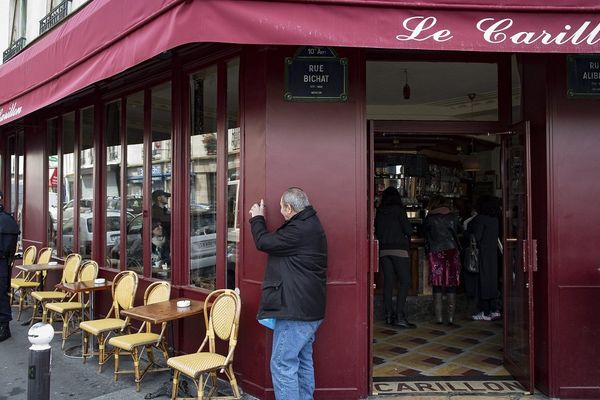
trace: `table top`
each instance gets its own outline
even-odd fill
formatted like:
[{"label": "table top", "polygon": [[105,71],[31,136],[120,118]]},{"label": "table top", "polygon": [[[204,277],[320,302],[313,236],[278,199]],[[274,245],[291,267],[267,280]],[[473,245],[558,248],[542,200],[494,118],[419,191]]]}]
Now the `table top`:
[{"label": "table top", "polygon": [[113,281],[105,281],[105,283],[100,284],[96,284],[94,280],[89,281],[82,281],[70,283],[58,283],[55,287],[61,290],[72,293],[89,292],[104,290],[112,288]]},{"label": "table top", "polygon": [[184,298],[179,298],[161,302],[139,306],[120,311],[122,315],[132,318],[149,322],[153,324],[157,324],[178,319],[183,318],[202,313],[204,309],[204,301],[194,300],[190,300],[191,304],[189,307],[181,308],[176,307],[177,301],[186,299]]},{"label": "table top", "polygon": [[62,270],[64,269],[64,264],[51,264],[48,263],[44,264],[40,264],[20,265],[16,265],[15,267],[24,271],[29,272],[47,271]]}]

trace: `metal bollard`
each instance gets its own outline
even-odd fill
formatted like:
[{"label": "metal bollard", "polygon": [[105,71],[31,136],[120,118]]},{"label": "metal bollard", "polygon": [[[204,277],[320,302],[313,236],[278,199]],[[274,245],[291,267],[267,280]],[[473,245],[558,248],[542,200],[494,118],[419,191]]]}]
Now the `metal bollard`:
[{"label": "metal bollard", "polygon": [[49,400],[50,396],[50,378],[51,348],[50,343],[54,335],[54,328],[49,324],[40,322],[33,325],[28,332],[28,339],[32,345],[29,349],[28,386],[28,400]]}]

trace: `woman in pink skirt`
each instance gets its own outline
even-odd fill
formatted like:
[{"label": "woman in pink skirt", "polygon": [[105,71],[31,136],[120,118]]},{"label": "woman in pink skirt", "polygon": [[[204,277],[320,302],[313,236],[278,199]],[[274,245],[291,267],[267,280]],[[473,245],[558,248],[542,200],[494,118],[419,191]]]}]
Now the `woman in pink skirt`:
[{"label": "woman in pink skirt", "polygon": [[433,300],[436,322],[440,325],[443,321],[442,313],[443,309],[442,298],[446,293],[447,303],[448,324],[452,325],[454,321],[456,298],[456,290],[460,283],[460,249],[457,235],[459,223],[458,216],[451,211],[446,198],[439,196],[435,196],[430,199],[427,216],[423,225],[425,237],[425,247],[430,267],[430,283],[433,288]]}]

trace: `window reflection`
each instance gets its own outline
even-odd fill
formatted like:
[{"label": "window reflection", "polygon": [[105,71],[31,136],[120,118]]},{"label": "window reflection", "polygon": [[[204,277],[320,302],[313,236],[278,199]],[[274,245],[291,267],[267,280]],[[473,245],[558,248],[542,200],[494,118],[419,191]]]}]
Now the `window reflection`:
[{"label": "window reflection", "polygon": [[126,245],[125,250],[126,268],[141,274],[143,273],[144,258],[142,242],[143,222],[142,212],[143,208],[144,150],[143,138],[144,130],[144,92],[139,92],[127,97],[126,116],[126,141],[127,145],[126,152],[126,189],[127,193],[126,204],[126,212],[129,217],[126,229]]},{"label": "window reflection", "polygon": [[367,63],[367,118],[382,120],[435,120],[458,121],[498,121],[498,69],[496,63],[427,62],[394,62],[372,61]]},{"label": "window reflection", "polygon": [[47,121],[47,151],[48,157],[47,161],[48,175],[48,217],[47,238],[48,246],[53,248],[56,253],[57,245],[58,213],[58,170],[59,164],[57,142],[57,128],[58,118],[54,118]]},{"label": "window reflection", "polygon": [[80,225],[79,229],[80,233],[79,239],[82,258],[87,259],[92,258],[93,198],[94,194],[93,181],[94,150],[93,145],[93,116],[94,112],[93,107],[89,107],[80,111],[80,169],[79,174],[80,212]]},{"label": "window reflection", "polygon": [[227,68],[227,141],[228,173],[227,177],[228,181],[227,192],[227,228],[226,281],[227,288],[235,289],[235,272],[238,259],[239,229],[239,197],[240,189],[239,185],[240,179],[240,145],[239,106],[239,58],[229,62]]},{"label": "window reflection", "polygon": [[171,89],[171,83],[152,88],[151,99],[151,171],[152,223],[150,237],[152,277],[163,279],[169,279],[171,275],[171,228],[172,146]]},{"label": "window reflection", "polygon": [[[75,132],[75,114],[72,112],[62,116],[62,174],[61,178],[62,188],[61,198],[62,212],[62,241],[63,255],[67,255],[73,252],[80,252],[75,241],[74,235],[75,215],[75,205],[74,201],[76,197],[74,188],[75,172],[74,138]],[[91,231],[89,231],[89,238],[80,231],[79,236],[79,242],[82,243],[86,240],[91,240]],[[82,221],[81,229],[85,229],[86,221]]]},{"label": "window reflection", "polygon": [[190,79],[191,101],[190,112],[191,116],[190,149],[190,227],[190,283],[195,286],[211,290],[216,289],[216,241],[217,235],[216,220],[217,130],[216,118],[217,114],[217,71],[215,66],[194,74]]},{"label": "window reflection", "polygon": [[119,268],[118,256],[116,260],[110,256],[112,250],[115,246],[115,242],[120,233],[120,223],[121,213],[118,206],[111,200],[120,198],[121,162],[120,126],[121,106],[120,101],[117,101],[106,104],[105,108],[104,125],[104,137],[106,149],[106,190],[107,202],[105,218],[106,241],[107,265],[113,268]]}]

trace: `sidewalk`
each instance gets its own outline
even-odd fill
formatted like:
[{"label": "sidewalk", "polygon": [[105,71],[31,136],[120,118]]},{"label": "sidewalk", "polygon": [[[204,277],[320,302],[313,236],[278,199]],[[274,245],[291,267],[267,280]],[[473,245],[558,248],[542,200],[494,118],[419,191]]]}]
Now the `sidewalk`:
[{"label": "sidewalk", "polygon": [[[72,399],[77,400],[132,400],[143,399],[148,394],[156,392],[165,383],[170,385],[171,381],[169,371],[148,374],[141,383],[141,391],[136,393],[133,375],[121,375],[118,382],[113,381],[113,363],[112,359],[104,366],[102,374],[98,372],[97,357],[92,358],[87,364],[83,364],[81,359],[66,358],[60,348],[61,340],[60,335],[56,335],[51,343],[52,347],[50,394],[52,400]],[[26,400],[28,382],[27,375],[30,343],[27,338],[29,326],[22,326],[21,322],[13,320],[11,324],[12,338],[0,343],[0,400]],[[371,396],[368,400],[475,400],[547,400],[547,397],[541,395],[527,396],[519,395],[505,396],[446,395],[442,396]],[[78,344],[80,336],[75,335],[67,341],[66,348]],[[131,364],[128,356],[123,357],[124,368],[129,368]],[[241,399],[248,400],[258,400],[246,394]],[[171,395],[158,397],[158,399],[166,399]],[[24,319],[29,315],[25,314]]]},{"label": "sidewalk", "polygon": [[[114,382],[113,377],[114,364],[112,358],[105,364],[102,373],[98,372],[97,356],[91,359],[85,364],[79,359],[65,357],[61,349],[61,337],[57,333],[51,342],[52,348],[50,394],[50,399],[55,400],[69,399],[76,400],[132,400],[143,399],[147,394],[156,392],[164,383],[169,385],[169,395],[158,397],[158,399],[170,398],[171,375],[168,371],[147,374],[142,381],[140,392],[136,392],[133,374],[119,375],[119,382]],[[0,400],[27,400],[29,350],[30,344],[27,337],[29,326],[21,326],[22,321],[13,320],[10,325],[12,338],[0,343]],[[80,335],[76,334],[68,340],[65,347],[69,347],[80,344]],[[132,364],[130,356],[122,356],[122,368],[131,369]],[[243,400],[256,400],[255,398],[244,394]],[[31,312],[25,312],[21,320],[26,320]],[[192,390],[193,384],[189,383]],[[229,386],[224,384],[224,388]]]}]

